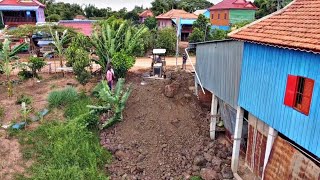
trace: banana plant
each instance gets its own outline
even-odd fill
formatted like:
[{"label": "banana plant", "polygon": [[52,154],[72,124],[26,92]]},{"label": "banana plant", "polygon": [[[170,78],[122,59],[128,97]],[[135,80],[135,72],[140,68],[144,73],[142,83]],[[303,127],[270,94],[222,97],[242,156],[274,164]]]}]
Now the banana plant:
[{"label": "banana plant", "polygon": [[65,29],[60,37],[60,33],[59,35],[58,31],[53,32],[53,31],[50,27],[50,32],[54,42],[53,44],[56,48],[56,51],[59,57],[60,65],[60,67],[63,67],[63,62],[62,58],[64,54],[65,51],[64,46],[66,42],[67,42],[69,37],[68,34],[68,29]]},{"label": "banana plant", "polygon": [[122,121],[123,117],[123,111],[125,108],[126,103],[130,95],[132,90],[131,87],[125,88],[124,89],[124,84],[125,80],[123,79],[119,79],[114,90],[115,91],[110,90],[108,85],[106,81],[102,81],[100,86],[101,86],[100,90],[99,91],[99,96],[98,96],[102,103],[102,105],[100,106],[89,105],[88,108],[90,108],[92,113],[102,113],[106,112],[111,111],[111,112],[113,116],[106,121],[101,127],[101,129],[107,128],[110,127],[116,123]]},{"label": "banana plant", "polygon": [[112,58],[115,53],[122,51],[129,55],[132,55],[134,50],[140,43],[141,39],[148,30],[148,28],[144,26],[136,27],[132,26],[129,21],[124,21],[120,23],[120,25],[118,21],[114,21],[110,22],[106,21],[101,23],[99,28],[96,28],[93,33],[91,40],[96,52],[100,59],[94,61],[101,66],[104,73],[108,63]]},{"label": "banana plant", "polygon": [[2,49],[0,51],[0,71],[4,73],[6,77],[8,94],[9,97],[12,97],[13,93],[13,90],[12,83],[10,80],[10,76],[14,68],[14,64],[13,66],[11,61],[16,60],[19,58],[15,55],[19,52],[26,47],[27,47],[27,43],[23,43],[15,47],[11,50],[10,49],[10,44],[11,42],[7,39],[5,39],[3,43]]}]

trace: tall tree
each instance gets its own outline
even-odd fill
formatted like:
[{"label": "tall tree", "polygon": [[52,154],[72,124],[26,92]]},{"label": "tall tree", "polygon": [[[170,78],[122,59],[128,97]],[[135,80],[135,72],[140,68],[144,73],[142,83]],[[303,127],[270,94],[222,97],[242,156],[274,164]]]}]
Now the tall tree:
[{"label": "tall tree", "polygon": [[198,17],[198,19],[194,22],[192,28],[193,26],[194,31],[191,33],[190,38],[190,42],[201,42],[206,40],[210,40],[211,31],[211,27],[210,20],[203,15],[201,13]]},{"label": "tall tree", "polygon": [[152,7],[151,8],[152,11],[156,16],[169,11],[169,10],[177,8],[177,1],[175,0],[153,0],[155,1],[151,2]]},{"label": "tall tree", "polygon": [[196,0],[198,1],[192,0],[180,0],[177,5],[179,9],[182,9],[188,12],[192,13],[197,10],[204,9],[206,9],[212,6],[213,4],[210,2],[206,0]]},{"label": "tall tree", "polygon": [[279,8],[282,8],[291,2],[293,0],[255,0],[254,3],[259,9],[256,13],[256,18],[258,19],[270,14],[276,11],[277,11],[278,6],[279,4]]}]

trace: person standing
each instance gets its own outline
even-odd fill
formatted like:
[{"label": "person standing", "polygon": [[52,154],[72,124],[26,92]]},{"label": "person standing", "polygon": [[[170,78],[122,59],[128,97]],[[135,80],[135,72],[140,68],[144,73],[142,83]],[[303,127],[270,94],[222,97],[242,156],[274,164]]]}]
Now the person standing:
[{"label": "person standing", "polygon": [[111,66],[108,66],[107,71],[106,80],[107,78],[108,85],[110,90],[112,90],[113,79],[113,75],[111,70]]},{"label": "person standing", "polygon": [[187,56],[184,52],[183,54],[182,61],[183,59],[182,64],[182,69],[185,70],[186,70],[186,66]]}]

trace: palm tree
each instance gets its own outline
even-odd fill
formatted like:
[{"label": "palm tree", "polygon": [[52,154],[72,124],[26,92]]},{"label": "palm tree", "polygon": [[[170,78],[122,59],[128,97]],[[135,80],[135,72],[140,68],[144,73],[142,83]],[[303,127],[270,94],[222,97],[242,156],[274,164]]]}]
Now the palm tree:
[{"label": "palm tree", "polygon": [[18,46],[14,47],[11,51],[10,48],[10,44],[11,42],[7,39],[4,40],[2,48],[0,51],[0,71],[4,73],[6,75],[6,79],[8,88],[8,96],[11,97],[12,97],[13,94],[12,89],[12,84],[10,80],[10,76],[13,69],[13,65],[10,63],[14,60],[18,59],[19,58],[15,55],[19,52],[28,45],[24,43],[23,43]]},{"label": "palm tree", "polygon": [[131,22],[125,21],[121,22],[117,21],[110,22],[106,21],[101,23],[99,28],[95,30],[91,39],[96,52],[100,59],[95,62],[101,66],[103,71],[106,71],[106,66],[115,53],[122,51],[128,55],[132,55],[134,50],[139,44],[140,41],[143,36],[148,30],[148,28],[144,26],[136,27],[132,26]]}]

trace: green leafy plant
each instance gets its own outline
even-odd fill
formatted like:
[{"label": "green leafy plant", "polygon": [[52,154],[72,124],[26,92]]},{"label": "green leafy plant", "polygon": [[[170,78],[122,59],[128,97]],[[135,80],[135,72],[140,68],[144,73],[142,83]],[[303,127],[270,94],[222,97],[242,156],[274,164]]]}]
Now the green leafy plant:
[{"label": "green leafy plant", "polygon": [[32,111],[32,108],[28,108],[25,102],[22,102],[22,107],[20,111],[21,117],[25,123],[24,128],[26,128],[28,119],[29,119],[29,115]]},{"label": "green leafy plant", "polygon": [[0,126],[2,124],[3,118],[5,115],[5,110],[1,105],[0,108]]},{"label": "green leafy plant", "polygon": [[32,103],[32,97],[24,94],[22,94],[19,96],[18,97],[16,101],[16,104],[22,104],[24,102],[28,105]]},{"label": "green leafy plant", "polygon": [[158,36],[156,40],[156,48],[163,48],[168,50],[166,51],[170,54],[174,54],[176,49],[176,39],[177,41],[176,30],[173,28],[165,28],[158,31]]},{"label": "green leafy plant", "polygon": [[21,80],[26,80],[34,77],[31,71],[25,70],[27,69],[21,69],[23,70],[19,72],[18,75]]},{"label": "green leafy plant", "polygon": [[54,107],[65,106],[77,100],[79,97],[78,93],[75,88],[71,87],[68,87],[64,89],[59,91],[53,91],[49,93],[48,99],[49,107],[54,108]]},{"label": "green leafy plant", "polygon": [[124,84],[125,80],[121,78],[120,78],[117,83],[115,88],[114,91],[110,91],[106,81],[102,81],[101,83],[103,88],[99,90],[99,98],[101,101],[102,105],[100,106],[89,105],[88,107],[93,111],[90,112],[97,113],[102,113],[106,112],[111,111],[112,116],[101,126],[101,130],[102,129],[110,127],[118,122],[122,121],[123,117],[122,113],[125,108],[125,105],[131,93],[131,88],[124,88]]},{"label": "green leafy plant", "polygon": [[100,145],[98,136],[87,128],[89,124],[86,120],[89,120],[91,115],[83,114],[83,115],[65,122],[57,121],[53,121],[45,122],[35,130],[19,134],[20,143],[23,145],[22,151],[28,153],[28,157],[35,161],[30,169],[30,176],[23,178],[32,179],[89,179],[106,180],[108,179],[107,175],[103,172],[104,166],[111,159],[111,155]]},{"label": "green leafy plant", "polygon": [[12,97],[13,94],[12,83],[10,80],[10,76],[12,71],[14,67],[11,63],[14,60],[19,58],[16,56],[15,55],[23,49],[26,45],[25,43],[19,44],[21,45],[14,47],[11,51],[10,45],[10,41],[7,39],[5,39],[3,43],[3,46],[0,52],[0,71],[4,72],[4,73],[6,76],[7,85],[8,95],[10,97]]},{"label": "green leafy plant", "polygon": [[52,38],[54,42],[53,44],[56,48],[56,51],[58,55],[60,63],[60,67],[63,67],[63,59],[62,59],[65,52],[64,46],[68,40],[69,36],[68,35],[68,29],[65,29],[62,34],[59,34],[58,31],[53,32],[53,31],[51,28],[50,31]]},{"label": "green leafy plant", "polygon": [[113,57],[112,62],[116,77],[122,78],[126,78],[125,77],[129,69],[132,68],[135,62],[135,58],[126,54],[123,52],[118,52],[120,53],[116,53]]},{"label": "green leafy plant", "polygon": [[38,73],[46,64],[46,63],[43,58],[35,57],[30,57],[29,60],[28,66],[32,71],[33,77],[40,79],[39,78],[37,71]]},{"label": "green leafy plant", "polygon": [[92,44],[95,49],[96,54],[99,56],[99,60],[94,61],[101,66],[104,73],[106,70],[106,66],[110,59],[112,59],[114,55],[118,52],[122,51],[129,55],[133,55],[136,47],[140,45],[140,41],[148,30],[148,28],[143,25],[138,28],[134,27],[129,21],[124,21],[112,20],[109,18],[108,20],[99,22],[98,25],[94,31],[91,40]]},{"label": "green leafy plant", "polygon": [[90,66],[89,53],[82,49],[78,49],[74,52],[76,53],[74,59],[72,66],[73,67],[73,71],[76,76],[77,81],[81,84],[84,85],[88,82],[91,76],[90,72],[88,72],[86,68]]}]

